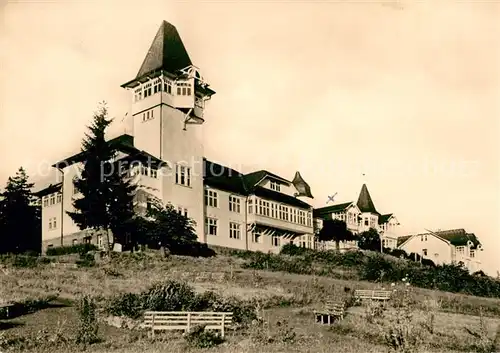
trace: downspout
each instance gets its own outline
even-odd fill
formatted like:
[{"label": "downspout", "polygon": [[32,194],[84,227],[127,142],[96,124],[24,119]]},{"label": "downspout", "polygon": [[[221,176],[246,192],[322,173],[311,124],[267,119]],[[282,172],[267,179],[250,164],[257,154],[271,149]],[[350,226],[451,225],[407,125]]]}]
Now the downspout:
[{"label": "downspout", "polygon": [[159,159],[162,160],[163,152],[163,134],[162,125],[163,97],[163,89],[165,88],[163,78],[163,70],[161,70],[161,84],[162,86],[160,92],[160,150]]},{"label": "downspout", "polygon": [[63,245],[63,236],[64,216],[64,171],[60,168],[56,167],[61,174],[61,220],[60,225],[61,223],[61,230],[60,234],[61,248]]},{"label": "downspout", "polygon": [[248,251],[248,203],[249,195],[246,196],[245,207],[245,250]]}]

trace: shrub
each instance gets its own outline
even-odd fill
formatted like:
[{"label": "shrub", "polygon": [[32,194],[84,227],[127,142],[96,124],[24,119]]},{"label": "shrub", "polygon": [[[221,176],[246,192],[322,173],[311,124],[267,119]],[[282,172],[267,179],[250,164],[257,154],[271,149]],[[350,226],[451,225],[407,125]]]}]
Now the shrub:
[{"label": "shrub", "polygon": [[198,348],[210,348],[220,344],[224,342],[224,339],[216,333],[209,331],[205,331],[205,326],[195,326],[184,336],[189,345]]},{"label": "shrub", "polygon": [[130,293],[117,295],[108,299],[105,305],[105,310],[108,314],[116,316],[125,316],[135,319],[139,318],[143,311],[149,310],[156,311],[208,311],[233,312],[233,322],[244,326],[256,318],[255,306],[253,302],[244,302],[234,297],[226,298],[220,297],[216,293],[208,291],[197,295],[191,287],[183,283],[170,280],[165,283],[159,283],[152,286],[145,291],[139,294]]},{"label": "shrub", "polygon": [[48,248],[45,255],[50,256],[58,256],[72,254],[85,254],[89,252],[90,251],[94,251],[99,250],[97,246],[93,244],[75,244],[77,245],[65,246],[56,247]]},{"label": "shrub", "polygon": [[76,344],[82,344],[86,345],[95,343],[99,341],[98,336],[98,323],[96,315],[96,306],[94,300],[89,296],[83,296],[77,303],[77,309],[79,318],[79,322],[76,340]]},{"label": "shrub", "polygon": [[289,243],[281,247],[280,254],[293,256],[302,255],[306,254],[307,252],[311,252],[311,250],[303,247],[299,247],[293,244]]},{"label": "shrub", "polygon": [[136,319],[140,317],[142,308],[142,299],[140,295],[132,293],[126,293],[124,294],[120,294],[110,299],[106,308],[108,313],[115,316],[124,316]]},{"label": "shrub", "polygon": [[28,268],[33,268],[37,266],[38,265],[38,261],[37,257],[25,255],[1,255],[0,260],[1,263],[7,265],[15,267]]},{"label": "shrub", "polygon": [[142,305],[144,309],[155,311],[176,311],[189,310],[195,299],[195,293],[193,289],[186,284],[170,280],[163,284],[155,284],[142,294]]},{"label": "shrub", "polygon": [[89,253],[81,253],[79,257],[80,257],[79,260],[76,261],[76,264],[80,267],[91,267],[95,266],[95,259],[93,254]]}]

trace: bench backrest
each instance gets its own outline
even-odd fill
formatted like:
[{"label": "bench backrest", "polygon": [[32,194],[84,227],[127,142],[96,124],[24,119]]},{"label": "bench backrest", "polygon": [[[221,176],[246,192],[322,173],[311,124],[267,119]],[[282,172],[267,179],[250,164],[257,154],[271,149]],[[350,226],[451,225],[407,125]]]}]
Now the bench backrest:
[{"label": "bench backrest", "polygon": [[232,312],[159,312],[149,311],[144,314],[144,325],[155,330],[167,329],[188,329],[193,326],[198,325],[202,325],[209,329],[223,329],[224,326],[229,326],[232,322]]},{"label": "bench backrest", "polygon": [[337,302],[327,301],[325,305],[325,309],[331,312],[336,313],[343,313],[345,310],[345,303],[343,302],[341,303]]},{"label": "bench backrest", "polygon": [[355,290],[354,294],[356,297],[367,298],[382,298],[380,299],[390,298],[390,297],[392,293],[391,291],[379,290]]}]

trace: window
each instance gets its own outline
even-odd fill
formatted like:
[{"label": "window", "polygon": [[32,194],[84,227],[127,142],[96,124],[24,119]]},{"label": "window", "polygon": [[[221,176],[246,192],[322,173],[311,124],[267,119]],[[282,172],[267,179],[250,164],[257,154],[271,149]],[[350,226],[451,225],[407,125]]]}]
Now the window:
[{"label": "window", "polygon": [[[103,249],[104,248],[103,243],[103,239],[102,235],[98,235],[97,238],[97,246],[101,249]],[[91,237],[87,237],[89,238],[89,244],[91,240]]]},{"label": "window", "polygon": [[205,230],[207,234],[216,236],[217,234],[217,219],[207,217],[205,220],[205,225],[206,229]]},{"label": "window", "polygon": [[251,214],[253,213],[253,200],[251,199],[249,200],[248,201],[248,213]]},{"label": "window", "polygon": [[49,230],[52,230],[57,228],[57,221],[55,217],[51,217],[53,218],[49,218]]},{"label": "window", "polygon": [[237,197],[233,196],[229,196],[229,211],[233,212],[240,213],[240,199]]},{"label": "window", "polygon": [[176,165],[176,184],[180,185],[189,186],[190,186],[190,175],[191,177],[190,169],[189,167],[180,165]]},{"label": "window", "polygon": [[272,181],[270,183],[270,188],[273,190],[280,192],[280,184],[276,183],[278,182]]},{"label": "window", "polygon": [[456,252],[460,254],[464,254],[464,248],[463,246],[459,246],[456,248]]},{"label": "window", "polygon": [[162,85],[162,83],[161,78],[158,78],[154,80],[153,87],[153,93],[155,94],[161,91]]},{"label": "window", "polygon": [[152,94],[152,83],[150,82],[144,85],[143,94],[144,98],[146,98]]},{"label": "window", "polygon": [[49,248],[53,248],[53,244],[48,244],[47,247]]},{"label": "window", "polygon": [[216,191],[205,189],[205,205],[217,208],[218,206],[218,196]]},{"label": "window", "polygon": [[77,245],[78,244],[78,240],[77,239],[73,239],[72,244],[73,245]]},{"label": "window", "polygon": [[57,193],[57,198],[56,202],[59,203],[63,202],[62,201],[62,195],[61,193]]},{"label": "window", "polygon": [[[87,236],[83,238],[83,243],[86,244],[90,244],[91,242],[91,236]],[[99,240],[99,237],[98,238]]]},{"label": "window", "polygon": [[473,258],[475,257],[475,251],[474,250],[470,250],[470,257]]},{"label": "window", "polygon": [[142,99],[142,87],[138,87],[140,88],[136,88],[134,92],[134,101],[136,102]]},{"label": "window", "polygon": [[280,237],[276,235],[273,235],[272,238],[272,245],[276,247],[280,246]]},{"label": "window", "polygon": [[143,175],[148,176],[148,168],[146,166],[142,165],[140,167],[140,174]]},{"label": "window", "polygon": [[149,111],[143,112],[143,122],[151,120],[154,118],[153,113],[155,111],[151,110]]},{"label": "window", "polygon": [[163,91],[169,94],[172,94],[172,84],[170,80],[164,78],[163,89]]},{"label": "window", "polygon": [[229,225],[229,238],[234,239],[240,239],[240,224],[232,222],[230,222]]},{"label": "window", "polygon": [[312,213],[310,212],[308,212],[307,225],[309,227],[313,226],[312,225]]},{"label": "window", "polygon": [[50,197],[50,205],[54,205],[56,200],[55,194],[51,194]]},{"label": "window", "polygon": [[369,225],[369,221],[367,217],[364,221],[365,226],[368,226]]},{"label": "window", "polygon": [[43,207],[48,207],[49,203],[49,201],[48,196],[43,196]]},{"label": "window", "polygon": [[188,217],[188,211],[187,209],[180,206],[177,208],[177,212],[185,217]]},{"label": "window", "polygon": [[176,83],[177,87],[177,95],[188,96],[192,95],[191,94],[191,84],[188,82],[178,82]]},{"label": "window", "polygon": [[252,241],[255,243],[261,243],[262,241],[262,233],[261,235],[260,231],[254,231],[252,234]]},{"label": "window", "polygon": [[270,212],[271,210],[270,216],[273,218],[277,218],[277,214],[276,209],[277,205],[275,203],[271,203],[270,206]]},{"label": "window", "polygon": [[156,178],[158,177],[158,173],[156,169],[150,169],[150,177],[152,178]]},{"label": "window", "polygon": [[288,213],[288,208],[287,206],[283,206],[283,219],[284,221],[288,221],[289,220]]},{"label": "window", "polygon": [[427,239],[427,235],[424,235],[424,241],[425,241],[429,240]]},{"label": "window", "polygon": [[427,256],[427,249],[423,249],[422,251],[424,256]]}]

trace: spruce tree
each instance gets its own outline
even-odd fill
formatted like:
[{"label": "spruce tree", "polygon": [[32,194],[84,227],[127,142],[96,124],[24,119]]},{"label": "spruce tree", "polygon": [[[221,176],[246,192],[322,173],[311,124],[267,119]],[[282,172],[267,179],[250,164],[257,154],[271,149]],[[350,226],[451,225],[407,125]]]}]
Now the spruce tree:
[{"label": "spruce tree", "polygon": [[21,166],[14,177],[9,177],[7,183],[5,190],[0,195],[0,253],[23,253],[29,251],[33,251],[39,253],[41,249],[41,212],[40,207],[35,204],[36,199],[32,192],[34,184],[29,182],[29,178],[24,170]]},{"label": "spruce tree", "polygon": [[116,162],[113,162],[117,154],[116,146],[106,141],[105,136],[106,130],[113,120],[108,118],[107,106],[103,104],[94,115],[93,122],[89,128],[90,132],[82,142],[82,153],[84,157],[81,177],[75,180],[75,187],[80,194],[76,196],[73,205],[76,211],[67,213],[81,230],[90,229],[102,230],[106,232],[109,254],[111,245],[109,231],[115,231],[114,236],[119,240],[124,224],[128,224],[133,216],[133,202],[135,187],[119,173]]}]

